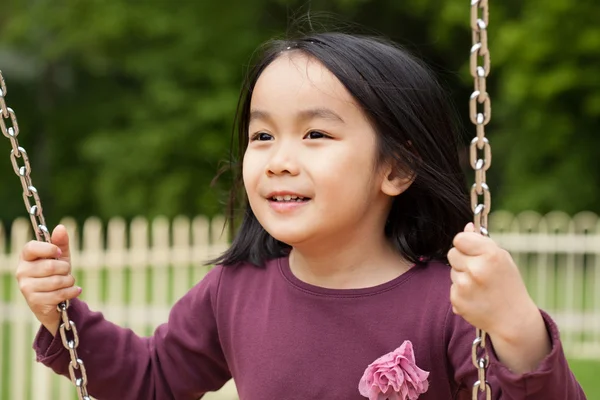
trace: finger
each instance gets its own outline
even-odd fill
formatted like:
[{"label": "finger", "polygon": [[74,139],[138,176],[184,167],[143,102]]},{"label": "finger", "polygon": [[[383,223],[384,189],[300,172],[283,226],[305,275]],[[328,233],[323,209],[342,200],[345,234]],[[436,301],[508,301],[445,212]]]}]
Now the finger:
[{"label": "finger", "polygon": [[454,270],[451,270],[451,276],[452,284],[450,290],[450,301],[453,307],[453,311],[457,314],[461,315],[465,305],[465,299],[469,292],[470,282],[469,276],[465,273]]},{"label": "finger", "polygon": [[17,272],[17,278],[31,277],[34,278],[42,278],[56,275],[60,275],[64,276],[70,274],[71,266],[69,262],[63,260],[49,259],[39,259],[33,262],[28,262],[24,263]]},{"label": "finger", "polygon": [[465,255],[472,256],[482,255],[491,250],[494,243],[492,240],[479,234],[471,232],[463,232],[456,235],[453,241],[453,244],[455,248]]},{"label": "finger", "polygon": [[53,244],[39,241],[29,241],[23,248],[21,255],[22,260],[27,261],[34,261],[39,259],[56,258],[61,257],[61,251],[58,246]]},{"label": "finger", "polygon": [[453,284],[450,288],[450,304],[451,302],[453,312],[458,315],[462,315],[463,306],[463,302],[462,297],[461,297],[459,288],[457,285]]},{"label": "finger", "polygon": [[40,293],[47,293],[56,291],[67,288],[73,287],[75,283],[75,279],[71,275],[63,276],[53,276],[41,278],[30,278],[19,281],[19,288],[21,292],[27,296],[31,296]]},{"label": "finger", "polygon": [[464,232],[475,232],[475,227],[473,223],[471,222],[467,224],[464,229]]},{"label": "finger", "polygon": [[447,255],[448,260],[451,267],[459,271],[467,271],[466,262],[466,256],[454,247],[450,249]]},{"label": "finger", "polygon": [[462,290],[468,283],[469,279],[468,275],[464,272],[459,271],[454,269],[452,269],[450,273],[451,280],[453,285],[456,286]]},{"label": "finger", "polygon": [[56,291],[50,292],[40,292],[34,293],[30,296],[29,300],[31,304],[46,305],[56,305],[67,300],[70,300],[77,297],[81,294],[82,290],[80,287],[74,286],[73,287],[65,288]]},{"label": "finger", "polygon": [[51,239],[53,243],[61,250],[62,254],[61,259],[68,261],[70,261],[70,255],[69,238],[68,233],[64,225],[59,224],[55,228],[52,233]]},{"label": "finger", "polygon": [[74,286],[75,280],[73,276],[69,275],[66,276],[58,275],[51,276],[42,278],[36,278],[32,279],[31,288],[33,291],[42,293],[47,292],[52,292],[63,289],[69,288]]},{"label": "finger", "polygon": [[459,302],[459,296],[457,293],[457,289],[455,285],[450,286],[450,302],[452,306],[452,310],[454,314],[461,315],[460,311]]}]

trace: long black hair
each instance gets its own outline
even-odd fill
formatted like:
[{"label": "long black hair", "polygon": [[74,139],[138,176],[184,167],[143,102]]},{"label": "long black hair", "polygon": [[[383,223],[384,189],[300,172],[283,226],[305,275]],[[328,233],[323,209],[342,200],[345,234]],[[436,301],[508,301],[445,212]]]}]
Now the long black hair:
[{"label": "long black hair", "polygon": [[408,261],[417,262],[421,257],[445,259],[454,237],[472,217],[464,173],[460,166],[458,153],[459,141],[454,111],[444,91],[426,66],[393,43],[381,38],[337,33],[315,33],[294,39],[269,41],[264,46],[247,74],[239,101],[236,117],[237,146],[232,138],[232,150],[237,147],[237,161],[232,160],[234,183],[230,196],[228,215],[231,225],[235,221],[237,209],[243,211],[241,224],[234,237],[231,247],[211,263],[227,265],[246,263],[263,266],[266,261],[287,255],[292,247],[273,238],[257,221],[243,190],[241,161],[248,144],[248,131],[251,97],[257,80],[266,67],[286,51],[299,51],[323,64],[346,88],[368,117],[377,135],[378,162],[392,161],[402,172],[414,174],[414,182],[405,192],[394,198],[385,228],[386,235]]}]

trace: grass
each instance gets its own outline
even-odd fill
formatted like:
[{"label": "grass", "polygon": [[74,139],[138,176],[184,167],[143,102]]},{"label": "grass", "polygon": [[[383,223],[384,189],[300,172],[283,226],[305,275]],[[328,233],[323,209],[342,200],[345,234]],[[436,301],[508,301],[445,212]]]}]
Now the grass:
[{"label": "grass", "polygon": [[572,370],[583,389],[588,399],[600,399],[600,381],[598,378],[598,374],[600,371],[600,360],[569,360],[569,364]]}]

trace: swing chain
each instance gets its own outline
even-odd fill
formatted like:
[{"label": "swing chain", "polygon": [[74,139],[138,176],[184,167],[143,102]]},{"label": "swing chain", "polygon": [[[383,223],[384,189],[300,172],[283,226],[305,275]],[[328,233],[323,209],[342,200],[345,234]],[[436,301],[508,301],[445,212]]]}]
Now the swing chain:
[{"label": "swing chain", "polygon": [[[5,101],[7,90],[4,78],[0,70],[0,129],[3,135],[10,140],[12,148],[10,155],[11,163],[15,173],[20,179],[23,190],[23,199],[37,240],[51,243],[50,234],[46,225],[41,202],[37,189],[33,186],[31,178],[31,167],[28,155],[24,148],[19,146],[18,138],[19,128],[15,112],[7,106]],[[92,400],[87,391],[87,374],[83,362],[79,357],[77,351],[79,343],[79,337],[74,322],[70,320],[67,311],[70,302],[66,301],[59,304],[56,309],[61,315],[62,322],[59,328],[61,339],[63,344],[70,354],[69,372],[72,382],[76,387],[79,400]]]},{"label": "swing chain", "polygon": [[[491,119],[491,101],[486,89],[486,79],[490,71],[490,57],[487,32],[489,16],[488,0],[471,0],[471,11],[470,18],[472,33],[472,45],[470,53],[470,73],[474,80],[474,90],[470,97],[469,106],[470,121],[476,126],[476,136],[470,143],[470,163],[475,173],[475,182],[471,189],[471,204],[474,215],[475,230],[485,236],[489,236],[488,227],[488,216],[491,206],[491,196],[489,188],[486,182],[486,172],[491,165],[491,148],[488,140],[485,136],[485,127]],[[476,337],[472,345],[472,362],[478,372],[478,379],[473,386],[472,393],[472,400],[478,400],[481,393],[485,395],[485,400],[491,400],[492,390],[486,378],[486,373],[489,362],[489,358],[486,347],[486,331],[476,328]]]}]

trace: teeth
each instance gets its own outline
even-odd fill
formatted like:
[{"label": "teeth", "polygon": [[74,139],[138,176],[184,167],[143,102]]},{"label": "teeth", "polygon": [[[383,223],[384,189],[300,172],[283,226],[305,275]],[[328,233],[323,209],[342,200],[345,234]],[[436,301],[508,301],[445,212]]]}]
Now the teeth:
[{"label": "teeth", "polygon": [[285,195],[283,196],[273,196],[272,199],[278,201],[295,201],[299,202],[304,200],[304,197],[293,195]]}]

